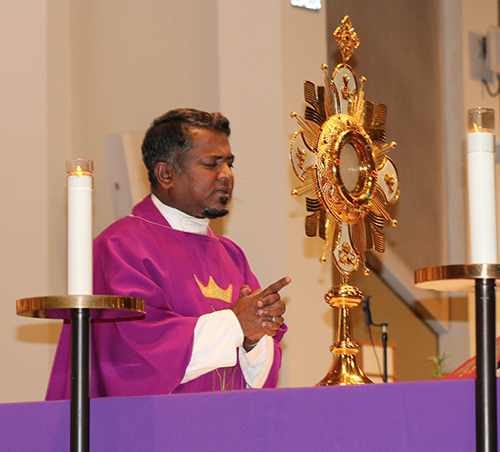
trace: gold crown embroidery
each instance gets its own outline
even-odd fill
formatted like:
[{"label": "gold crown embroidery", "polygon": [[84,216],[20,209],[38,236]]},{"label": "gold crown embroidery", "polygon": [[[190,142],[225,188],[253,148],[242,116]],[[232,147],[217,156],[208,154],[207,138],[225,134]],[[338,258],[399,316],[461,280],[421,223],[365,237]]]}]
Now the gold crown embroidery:
[{"label": "gold crown embroidery", "polygon": [[232,285],[231,283],[225,291],[217,285],[214,280],[212,276],[210,276],[209,281],[207,286],[204,286],[198,279],[196,275],[194,276],[203,295],[208,298],[218,299],[227,303],[231,303],[232,291]]}]

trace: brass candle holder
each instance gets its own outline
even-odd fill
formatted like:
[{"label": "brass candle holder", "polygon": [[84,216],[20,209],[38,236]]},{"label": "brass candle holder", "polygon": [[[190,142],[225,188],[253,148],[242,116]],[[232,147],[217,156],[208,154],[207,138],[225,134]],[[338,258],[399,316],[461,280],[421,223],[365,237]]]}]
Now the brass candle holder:
[{"label": "brass candle holder", "polygon": [[90,338],[91,320],[125,320],[145,317],[145,301],[138,298],[102,295],[92,295],[92,217],[93,161],[86,159],[73,159],[67,161],[68,215],[68,295],[25,298],[16,301],[16,314],[27,317],[61,319],[69,320],[71,325],[71,392],[70,415],[70,452],[86,452],[90,450]]},{"label": "brass candle holder", "polygon": [[330,349],[335,357],[333,365],[329,372],[317,385],[341,385],[371,383],[356,363],[356,358],[359,348],[352,338],[350,309],[359,305],[364,298],[360,290],[348,284],[349,275],[362,263],[365,274],[369,274],[365,256],[367,250],[375,250],[382,253],[385,249],[385,240],[382,229],[387,219],[395,227],[397,223],[387,212],[386,207],[395,203],[399,196],[399,179],[395,165],[386,154],[396,146],[396,142],[386,143],[385,125],[387,109],[385,105],[365,100],[364,86],[366,79],[362,76],[359,81],[347,62],[360,43],[347,15],[333,34],[341,52],[343,61],[335,67],[330,80],[327,75],[328,66],[323,63],[324,86],[317,86],[309,81],[304,81],[304,96],[306,104],[304,119],[294,111],[290,114],[302,128],[294,133],[291,143],[290,156],[294,172],[302,185],[291,192],[293,196],[305,195],[308,214],[305,221],[306,236],[318,236],[325,240],[321,262],[325,263],[327,254],[331,249],[334,262],[340,276],[340,284],[332,288],[325,296],[326,303],[339,310],[336,335],[336,341]]},{"label": "brass candle holder", "polygon": [[476,452],[496,452],[498,443],[497,420],[497,379],[496,375],[497,365],[496,334],[496,290],[500,283],[500,265],[489,263],[474,263],[424,268],[415,271],[415,285],[420,288],[441,291],[475,292],[476,369],[475,391],[476,441]]}]

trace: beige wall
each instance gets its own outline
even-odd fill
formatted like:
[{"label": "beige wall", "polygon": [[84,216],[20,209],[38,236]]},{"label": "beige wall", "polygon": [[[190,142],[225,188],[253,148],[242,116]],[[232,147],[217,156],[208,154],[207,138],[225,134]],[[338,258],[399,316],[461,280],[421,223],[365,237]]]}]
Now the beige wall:
[{"label": "beige wall", "polygon": [[[265,285],[288,272],[295,281],[286,292],[290,331],[284,345],[285,355],[281,384],[287,386],[311,385],[324,376],[331,362],[332,312],[323,301],[323,294],[330,286],[330,267],[318,264],[322,241],[305,238],[303,230],[304,202],[288,195],[296,183],[288,165],[288,142],[296,127],[288,112],[303,109],[302,81],[307,78],[317,83],[322,81],[321,63],[327,61],[326,43],[333,30],[326,30],[325,10],[313,12],[291,7],[287,0],[244,2],[218,0],[174,2],[170,0],[118,1],[49,0],[34,2],[8,0],[0,3],[0,49],[5,63],[0,80],[2,170],[2,285],[1,372],[0,402],[39,400],[43,398],[59,326],[46,321],[14,316],[14,301],[21,297],[65,293],[65,279],[65,160],[70,157],[86,157],[95,160],[95,234],[114,220],[101,141],[104,136],[145,129],[153,117],[179,105],[226,112],[232,121],[234,133],[230,141],[237,156],[236,175],[245,182],[236,188],[232,214],[221,227],[246,250],[254,271]],[[495,0],[478,2],[487,10]],[[459,36],[465,36],[468,25],[464,23]],[[477,5],[475,1],[463,0],[463,5]]]},{"label": "beige wall", "polygon": [[0,390],[0,402],[43,400],[60,326],[58,322],[15,317],[15,300],[22,297],[66,293],[66,216],[65,159],[73,157],[92,158],[95,164],[94,230],[96,234],[113,220],[111,203],[101,141],[104,136],[131,130],[144,130],[153,118],[170,108],[185,105],[211,110],[218,110],[217,2],[168,2],[162,1],[80,2],[68,0],[49,0],[45,2],[2,2],[0,9],[3,37],[0,47],[6,66],[1,79],[3,168],[2,227],[2,324],[8,326],[1,329],[3,367]]},{"label": "beige wall", "polygon": [[105,162],[102,150],[102,137],[125,132],[145,130],[153,119],[171,108],[190,107],[213,111],[219,110],[217,1],[211,0],[201,2],[192,0],[180,2],[159,0],[89,1],[68,0],[70,8],[71,100],[71,155],[92,158],[95,166],[95,216],[94,231],[96,235],[114,220],[112,212]]},{"label": "beige wall", "polygon": [[[495,85],[494,77],[484,69],[484,64],[480,57],[480,38],[486,35],[488,28],[492,26],[498,26],[498,2],[491,2],[482,0],[473,4],[462,0],[462,42],[463,54],[462,67],[464,83],[463,89],[464,95],[464,113],[463,120],[465,125],[466,110],[478,106],[491,108],[495,109],[496,137],[500,136],[499,124],[500,120],[499,98],[489,96],[481,80],[484,76],[492,82],[492,90]],[[470,355],[475,355],[475,303],[472,295],[469,302]],[[499,205],[499,182],[497,177],[496,185],[497,197],[497,218],[500,218]],[[497,296],[497,335],[500,330],[499,315],[500,307]],[[499,174],[498,162],[495,173]],[[463,148],[465,154],[465,142]]]},{"label": "beige wall", "polygon": [[47,345],[50,333],[46,322],[35,323],[30,319],[15,316],[15,300],[19,298],[47,294],[49,265],[48,226],[49,209],[48,188],[47,101],[47,50],[46,33],[47,7],[46,2],[20,2],[12,0],[0,3],[0,56],[3,63],[0,81],[0,132],[1,166],[0,189],[2,194],[0,198],[1,211],[0,244],[1,253],[0,274],[1,301],[0,306],[0,354],[2,361],[2,370],[0,374],[0,401],[34,400],[41,397],[40,386],[48,373],[51,357],[51,349]]},{"label": "beige wall", "polygon": [[[265,285],[286,273],[294,275],[295,288],[288,291],[290,323],[299,326],[305,315],[321,325],[310,334],[296,326],[286,346],[283,384],[312,384],[322,376],[329,363],[307,362],[319,337],[322,351],[327,357],[332,334],[331,321],[315,314],[319,310],[330,314],[321,298],[329,286],[328,267],[320,268],[315,252],[308,258],[314,266],[295,277],[304,246],[302,227],[304,207],[288,195],[293,187],[287,157],[289,139],[296,126],[287,114],[293,109],[302,109],[302,81],[308,71],[325,61],[324,15],[290,7],[288,1],[263,1],[245,5],[232,2],[96,1],[49,0],[27,14],[15,1],[0,5],[6,37],[0,46],[10,64],[12,83],[1,86],[5,97],[5,131],[2,135],[3,151],[16,149],[16,157],[6,161],[5,194],[3,212],[12,212],[2,231],[5,254],[3,277],[5,319],[9,327],[2,331],[6,371],[1,374],[0,402],[43,399],[59,327],[58,323],[16,317],[13,313],[15,298],[66,292],[65,159],[79,156],[95,160],[94,231],[95,235],[114,220],[101,141],[104,136],[145,129],[154,117],[179,105],[211,110],[223,110],[233,122],[232,145],[237,156],[236,175],[246,183],[235,192],[234,211],[223,228],[248,251],[254,271]],[[40,166],[36,187],[27,186],[25,174],[31,160]],[[303,368],[301,355],[312,375],[289,378],[289,366]],[[303,26],[314,43],[314,53],[296,32]],[[22,131],[22,121],[30,108],[30,134]],[[292,86],[294,92],[286,106],[282,95]],[[295,63],[309,57],[300,75],[292,71],[302,67]],[[302,302],[306,294],[316,303],[312,309]],[[22,202],[26,203],[26,214],[16,207]],[[296,250],[287,250],[289,244],[296,246]],[[282,80],[285,68],[289,78]]]}]

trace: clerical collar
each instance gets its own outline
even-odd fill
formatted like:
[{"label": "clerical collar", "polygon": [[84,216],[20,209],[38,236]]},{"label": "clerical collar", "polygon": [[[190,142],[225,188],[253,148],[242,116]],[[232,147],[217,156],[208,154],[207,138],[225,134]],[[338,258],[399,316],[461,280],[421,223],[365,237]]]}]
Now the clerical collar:
[{"label": "clerical collar", "polygon": [[179,210],[163,204],[153,193],[151,196],[153,202],[163,216],[168,222],[172,228],[181,231],[199,234],[207,235],[207,231],[209,223],[209,219],[205,218],[199,218],[193,217]]}]

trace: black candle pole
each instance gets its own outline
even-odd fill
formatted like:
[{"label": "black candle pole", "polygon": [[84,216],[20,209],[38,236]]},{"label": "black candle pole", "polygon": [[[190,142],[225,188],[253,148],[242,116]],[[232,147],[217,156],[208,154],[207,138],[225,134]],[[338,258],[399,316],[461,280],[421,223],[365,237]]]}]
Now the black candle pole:
[{"label": "black candle pole", "polygon": [[90,370],[89,366],[90,362],[90,313],[88,309],[79,309],[71,309],[71,397],[70,440],[70,448],[71,452],[88,452],[90,447]]},{"label": "black candle pole", "polygon": [[144,318],[145,310],[145,302],[141,299],[130,297],[95,295],[66,295],[64,296],[51,296],[20,299],[16,301],[16,313],[21,316],[32,317],[70,320],[71,324],[71,391],[70,414],[70,452],[88,452],[90,448],[90,333],[91,319],[113,321],[140,319]]},{"label": "black candle pole", "polygon": [[497,380],[496,376],[497,364],[496,337],[496,284],[500,277],[500,264],[456,264],[443,266],[423,268],[415,271],[415,283],[418,288],[445,291],[461,291],[468,292],[475,291],[476,365],[475,395],[476,427],[476,452],[497,452],[498,441],[497,426]]},{"label": "black candle pole", "polygon": [[495,325],[496,319],[496,281],[492,279],[477,279],[475,283],[476,309],[476,357],[477,361],[475,389],[476,397],[476,447],[478,452],[497,452],[497,401],[496,372],[497,362]]}]

